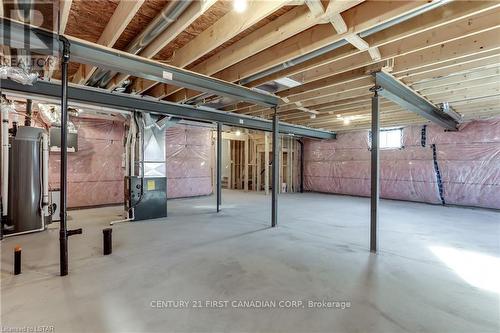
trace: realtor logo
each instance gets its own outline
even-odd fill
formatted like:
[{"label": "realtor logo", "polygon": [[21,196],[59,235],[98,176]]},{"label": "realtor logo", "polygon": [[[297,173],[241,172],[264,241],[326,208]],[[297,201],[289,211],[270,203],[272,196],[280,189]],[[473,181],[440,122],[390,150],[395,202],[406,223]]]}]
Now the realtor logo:
[{"label": "realtor logo", "polygon": [[0,11],[2,17],[0,26],[1,58],[1,65],[21,68],[32,71],[39,70],[55,69],[58,65],[57,58],[52,57],[58,55],[59,51],[59,44],[52,38],[47,38],[48,34],[45,31],[36,29],[41,28],[49,30],[54,30],[54,19],[56,12],[52,3],[38,1],[19,0],[15,1],[3,1],[3,6]]}]

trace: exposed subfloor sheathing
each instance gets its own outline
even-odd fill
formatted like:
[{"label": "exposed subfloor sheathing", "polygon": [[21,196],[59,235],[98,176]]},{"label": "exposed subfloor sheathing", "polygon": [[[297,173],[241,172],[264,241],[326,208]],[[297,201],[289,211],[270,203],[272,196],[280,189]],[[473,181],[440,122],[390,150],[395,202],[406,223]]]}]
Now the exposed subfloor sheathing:
[{"label": "exposed subfloor sheathing", "polygon": [[[3,327],[42,325],[54,326],[55,332],[129,332],[136,331],[161,332],[400,332],[498,332],[500,328],[499,294],[480,282],[481,278],[457,268],[456,264],[478,255],[496,260],[500,251],[500,213],[490,210],[435,206],[427,204],[382,200],[380,210],[380,251],[376,256],[368,251],[369,227],[369,199],[314,193],[280,195],[280,222],[278,228],[270,229],[270,197],[259,193],[223,191],[223,212],[214,213],[214,196],[169,201],[169,218],[160,220],[113,225],[113,254],[102,257],[102,229],[121,214],[122,207],[110,207],[70,212],[69,228],[83,227],[83,235],[72,236],[69,241],[70,275],[58,277],[58,224],[52,224],[47,232],[4,239],[1,244],[1,314]],[[151,302],[158,300],[229,300],[334,300],[351,302],[347,309],[310,309],[271,308],[255,309],[230,307],[222,308],[162,308],[151,308]],[[23,274],[12,276],[13,248],[17,243],[23,247]]]}]

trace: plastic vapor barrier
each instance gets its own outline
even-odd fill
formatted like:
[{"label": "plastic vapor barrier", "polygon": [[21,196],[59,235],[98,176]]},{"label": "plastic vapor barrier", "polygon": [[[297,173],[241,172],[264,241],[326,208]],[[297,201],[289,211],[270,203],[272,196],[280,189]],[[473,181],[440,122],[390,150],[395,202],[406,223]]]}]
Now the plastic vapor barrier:
[{"label": "plastic vapor barrier", "polygon": [[[500,209],[500,118],[464,123],[458,132],[446,132],[436,125],[426,125],[425,146],[422,146],[422,126],[411,126],[403,129],[403,149],[380,150],[380,174],[381,196],[383,198],[423,202],[439,204],[443,202],[450,204]],[[323,141],[305,140],[305,167],[304,178],[305,190],[321,192],[363,196],[370,196],[370,164],[369,131],[358,131],[338,134],[337,140]]]},{"label": "plastic vapor barrier", "polygon": [[185,125],[178,125],[166,129],[166,136],[167,166],[167,194],[168,198],[174,198],[207,195],[212,193],[211,165],[212,161],[212,145],[211,130],[207,128]]},{"label": "plastic vapor barrier", "polygon": [[[68,207],[71,208],[123,203],[124,197],[124,169],[122,165],[124,126],[123,122],[101,119],[95,119],[76,117],[70,117],[78,132],[78,151],[68,153]],[[60,165],[60,152],[50,152],[49,185],[51,189],[59,189]]]}]

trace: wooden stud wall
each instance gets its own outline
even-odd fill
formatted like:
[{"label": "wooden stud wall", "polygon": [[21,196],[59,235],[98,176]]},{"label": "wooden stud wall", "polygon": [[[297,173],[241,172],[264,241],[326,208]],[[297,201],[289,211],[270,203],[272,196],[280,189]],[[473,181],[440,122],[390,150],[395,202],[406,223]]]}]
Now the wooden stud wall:
[{"label": "wooden stud wall", "polygon": [[[223,133],[223,138],[227,140],[229,150],[228,154],[230,161],[230,170],[225,188],[249,191],[263,192],[268,195],[270,191],[271,160],[272,150],[271,140],[268,133],[243,133],[239,136],[231,135],[230,137],[227,133]],[[295,138],[287,136],[281,136],[282,151],[280,155],[280,183],[285,185],[279,188],[280,192],[298,192],[300,185],[300,147]],[[223,184],[226,183],[223,179]]]}]

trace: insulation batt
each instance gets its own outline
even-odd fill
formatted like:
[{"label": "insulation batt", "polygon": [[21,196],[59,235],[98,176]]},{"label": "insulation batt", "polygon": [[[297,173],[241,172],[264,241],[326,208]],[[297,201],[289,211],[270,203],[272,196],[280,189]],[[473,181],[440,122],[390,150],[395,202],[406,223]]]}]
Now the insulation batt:
[{"label": "insulation batt", "polygon": [[[123,122],[109,120],[71,117],[78,131],[78,152],[68,153],[68,207],[71,208],[123,203],[124,199],[124,170],[122,166],[124,127]],[[50,152],[49,188],[59,188],[60,152]]]},{"label": "insulation batt", "polygon": [[[113,204],[122,204],[124,200],[124,169],[122,165],[122,161],[124,150],[123,143],[125,134],[123,122],[110,120],[73,117],[73,121],[78,131],[78,152],[68,153],[68,208],[74,208]],[[166,130],[167,190],[168,198],[176,198],[212,194],[211,165],[211,129],[189,126],[177,125]],[[60,152],[51,152],[50,157],[50,169],[49,182],[51,190],[59,187]]]},{"label": "insulation batt", "polygon": [[[500,118],[475,121],[462,124],[458,132],[447,132],[435,125],[427,125],[426,147],[421,146],[421,126],[410,126],[403,129],[403,149],[380,150],[380,182],[382,198],[441,204],[434,165],[431,144],[436,144],[437,160],[442,178],[445,202],[449,204],[500,209]],[[305,161],[304,182],[306,190],[322,192],[362,196],[370,196],[370,157],[368,137],[368,131],[338,133],[337,140],[322,141],[305,140]]]},{"label": "insulation batt", "polygon": [[208,195],[212,193],[211,157],[212,151],[211,130],[207,128],[184,125],[177,125],[166,130],[167,179],[167,194],[168,198],[175,198]]}]

